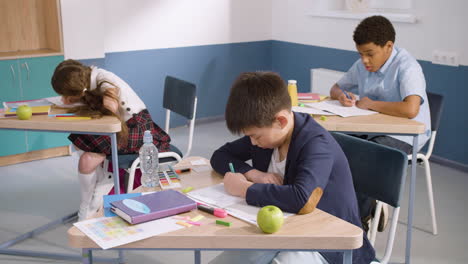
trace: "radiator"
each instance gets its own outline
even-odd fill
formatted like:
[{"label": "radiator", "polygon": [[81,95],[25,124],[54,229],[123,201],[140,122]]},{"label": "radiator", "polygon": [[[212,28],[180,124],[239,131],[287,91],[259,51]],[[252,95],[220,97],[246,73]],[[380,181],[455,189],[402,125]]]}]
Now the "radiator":
[{"label": "radiator", "polygon": [[328,69],[320,68],[314,68],[316,69],[311,69],[311,92],[318,93],[322,95],[329,95],[330,90],[333,85],[346,73],[342,72]]}]

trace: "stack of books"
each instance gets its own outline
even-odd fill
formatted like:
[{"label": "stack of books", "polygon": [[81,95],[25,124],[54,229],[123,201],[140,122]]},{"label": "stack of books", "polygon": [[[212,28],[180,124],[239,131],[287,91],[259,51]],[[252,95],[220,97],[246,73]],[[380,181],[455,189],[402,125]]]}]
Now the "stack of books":
[{"label": "stack of books", "polygon": [[45,99],[38,99],[36,100],[30,100],[18,101],[4,102],[3,105],[5,109],[4,114],[5,117],[9,117],[16,116],[16,110],[19,106],[23,105],[27,105],[31,107],[32,109],[32,115],[48,115],[50,111],[52,103]]}]

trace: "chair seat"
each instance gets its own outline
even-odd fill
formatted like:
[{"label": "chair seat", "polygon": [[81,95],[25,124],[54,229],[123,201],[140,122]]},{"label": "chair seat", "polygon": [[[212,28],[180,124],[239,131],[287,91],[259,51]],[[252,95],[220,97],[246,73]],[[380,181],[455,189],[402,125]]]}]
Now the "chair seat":
[{"label": "chair seat", "polygon": [[[131,154],[119,154],[118,157],[119,168],[126,169],[130,168],[134,160],[139,157],[139,154],[135,153]],[[182,152],[175,146],[171,144],[170,143],[169,150],[169,151],[174,152],[178,154],[182,157],[183,157]],[[170,157],[165,157],[167,158],[162,158],[158,161],[161,163],[164,163],[178,161],[174,158]],[[112,161],[111,155],[108,155],[107,158],[110,161]]]}]

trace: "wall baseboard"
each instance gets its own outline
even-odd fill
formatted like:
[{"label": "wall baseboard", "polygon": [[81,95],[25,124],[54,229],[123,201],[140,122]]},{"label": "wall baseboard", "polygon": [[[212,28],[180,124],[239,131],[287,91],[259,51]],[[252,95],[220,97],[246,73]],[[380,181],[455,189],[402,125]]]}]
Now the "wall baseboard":
[{"label": "wall baseboard", "polygon": [[439,156],[435,155],[431,155],[430,161],[433,162],[437,163],[441,165],[445,166],[462,171],[463,172],[468,173],[468,165],[460,163],[455,161],[449,160]]},{"label": "wall baseboard", "polygon": [[205,117],[198,119],[196,119],[195,123],[198,124],[205,124],[220,121],[224,121],[225,119],[224,115],[217,115],[219,116]]},{"label": "wall baseboard", "polygon": [[32,151],[24,153],[17,154],[0,157],[0,166],[6,166],[26,162],[44,159],[70,155],[69,146],[60,146],[62,147],[57,147],[40,150]]}]

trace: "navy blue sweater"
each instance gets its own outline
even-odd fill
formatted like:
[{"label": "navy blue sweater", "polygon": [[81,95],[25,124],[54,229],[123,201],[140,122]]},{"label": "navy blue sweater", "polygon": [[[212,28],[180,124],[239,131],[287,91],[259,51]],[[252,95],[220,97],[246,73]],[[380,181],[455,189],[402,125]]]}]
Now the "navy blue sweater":
[{"label": "navy blue sweater", "polygon": [[[246,202],[251,205],[259,206],[274,205],[287,212],[298,213],[308,201],[311,194],[318,187],[323,190],[323,194],[317,206],[320,209],[355,225],[361,227],[359,213],[352,178],[347,159],[339,145],[329,133],[308,115],[294,112],[294,129],[288,151],[283,185],[267,184],[254,184],[247,189]],[[226,144],[214,152],[210,162],[215,171],[223,175],[229,171],[228,163],[232,162],[237,172],[245,173],[253,169],[267,172],[273,150],[260,148],[251,144],[250,137],[243,137],[235,141]],[[363,246],[359,249],[353,251],[353,264],[368,264],[375,258],[375,253],[364,232]],[[330,264],[342,263],[342,253],[320,252]],[[252,167],[245,162],[252,159]]]}]

